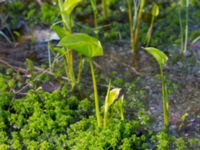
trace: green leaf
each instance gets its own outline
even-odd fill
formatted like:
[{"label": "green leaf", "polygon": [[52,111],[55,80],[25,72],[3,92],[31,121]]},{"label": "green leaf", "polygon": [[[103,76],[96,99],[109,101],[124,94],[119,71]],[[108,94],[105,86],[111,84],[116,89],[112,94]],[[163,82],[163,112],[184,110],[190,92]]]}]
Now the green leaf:
[{"label": "green leaf", "polygon": [[119,88],[115,88],[111,90],[110,91],[111,86],[111,82],[110,82],[108,87],[107,94],[105,99],[104,114],[104,127],[105,127],[107,126],[108,114],[109,109],[111,105],[112,105],[119,95],[121,89]]},{"label": "green leaf", "polygon": [[119,88],[114,88],[116,89],[112,89],[109,94],[109,97],[107,103],[108,101],[108,106],[110,107],[113,103],[115,100],[115,98],[116,100],[119,95],[121,89]]},{"label": "green leaf", "polygon": [[147,52],[153,56],[161,67],[163,67],[166,63],[168,59],[168,58],[161,50],[151,47],[147,47],[145,48],[144,48]]},{"label": "green leaf", "polygon": [[52,30],[56,32],[56,33],[61,39],[67,35],[71,34],[68,32],[63,28],[59,26],[55,25],[54,24],[51,28]]},{"label": "green leaf", "polygon": [[61,40],[58,44],[58,46],[61,46],[67,48],[72,49],[76,51],[80,54],[85,56],[88,57],[102,56],[103,54],[103,49],[101,45],[100,41],[97,40],[97,39],[90,36],[86,34],[82,33],[76,33],[78,34],[73,34],[66,36],[62,39]]},{"label": "green leaf", "polygon": [[69,16],[71,13],[74,9],[82,0],[65,0],[64,5],[64,12],[68,14]]},{"label": "green leaf", "polygon": [[109,108],[117,98],[119,95],[121,89],[119,88],[115,88],[111,90],[110,89],[110,83],[109,85],[106,97],[105,102],[105,106],[108,111]]},{"label": "green leaf", "polygon": [[156,3],[155,5],[154,3],[152,11],[152,16],[157,17],[159,14],[159,7]]}]

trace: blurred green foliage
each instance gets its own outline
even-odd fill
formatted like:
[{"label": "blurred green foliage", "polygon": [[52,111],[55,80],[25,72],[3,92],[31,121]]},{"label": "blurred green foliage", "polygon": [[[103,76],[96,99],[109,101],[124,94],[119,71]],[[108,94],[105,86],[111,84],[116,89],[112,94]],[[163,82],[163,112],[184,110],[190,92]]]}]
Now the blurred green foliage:
[{"label": "blurred green foliage", "polygon": [[32,27],[37,24],[44,24],[49,25],[57,21],[58,19],[58,12],[59,10],[56,6],[55,8],[56,2],[52,1],[48,2],[44,2],[41,6],[36,2],[38,1],[26,0],[14,0],[12,1],[5,1],[5,2],[1,4],[0,9],[1,7],[1,12],[2,16],[7,17],[7,24],[9,24],[10,28],[13,29],[17,29],[20,25],[21,22],[24,22],[31,27]]}]

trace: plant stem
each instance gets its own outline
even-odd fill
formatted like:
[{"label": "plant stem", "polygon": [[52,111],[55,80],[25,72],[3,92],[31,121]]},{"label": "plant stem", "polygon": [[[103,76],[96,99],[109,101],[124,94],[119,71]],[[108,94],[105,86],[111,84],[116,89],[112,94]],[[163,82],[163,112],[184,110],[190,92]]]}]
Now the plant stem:
[{"label": "plant stem", "polygon": [[97,12],[94,12],[94,25],[96,37],[98,40],[99,36],[98,31],[97,26],[98,28],[97,19]]},{"label": "plant stem", "polygon": [[121,119],[122,120],[124,121],[124,117],[123,110],[122,108],[120,112],[122,113],[120,113]]},{"label": "plant stem", "polygon": [[49,45],[47,49],[48,51],[48,58],[49,68],[52,73],[52,64],[51,55],[51,51],[49,47]]},{"label": "plant stem", "polygon": [[189,0],[186,0],[186,21],[185,34],[185,41],[183,53],[185,54],[187,50],[188,38],[188,27],[189,13]]},{"label": "plant stem", "polygon": [[66,75],[69,79],[70,81],[70,77],[68,69],[67,57],[67,53],[66,52],[64,60],[65,64],[64,62],[64,67]]},{"label": "plant stem", "polygon": [[94,31],[96,35],[96,36],[98,40],[98,33],[97,26],[98,28],[97,20],[97,16],[98,12],[97,7],[96,0],[90,0],[90,1],[92,8],[93,12],[94,26]]},{"label": "plant stem", "polygon": [[92,58],[90,58],[89,61],[91,72],[93,83],[94,95],[95,105],[96,115],[98,127],[101,128],[101,119],[100,115],[99,106],[98,94],[96,82],[95,74],[93,65]]},{"label": "plant stem", "polygon": [[96,29],[98,25],[97,22],[97,12],[94,12],[94,25],[95,29]]},{"label": "plant stem", "polygon": [[129,22],[130,28],[131,42],[130,40],[131,44],[132,52],[134,49],[134,36],[133,23],[133,19],[132,6],[132,0],[128,0],[128,8]]},{"label": "plant stem", "polygon": [[160,71],[162,83],[162,96],[163,110],[164,124],[165,128],[167,129],[169,125],[169,105],[168,94],[167,89],[165,84],[165,80],[163,70],[163,69],[160,65]]},{"label": "plant stem", "polygon": [[139,34],[141,21],[144,7],[145,1],[146,0],[141,0],[139,11],[139,13],[137,19],[136,29],[135,34],[135,39],[134,37],[135,41],[134,46],[135,44],[134,48],[135,46],[135,50],[134,50],[136,54],[137,52],[137,47]]},{"label": "plant stem", "polygon": [[180,30],[181,34],[180,32],[181,36],[181,51],[183,51],[184,47],[184,39],[183,26],[181,15],[181,7],[179,7],[178,10],[179,18]]},{"label": "plant stem", "polygon": [[107,1],[109,0],[102,0],[103,5],[104,19],[108,19],[108,6]]},{"label": "plant stem", "polygon": [[121,103],[120,108],[120,112],[121,120],[124,120],[124,114],[123,101],[124,97],[122,95],[120,99],[120,105]]},{"label": "plant stem", "polygon": [[104,127],[105,129],[107,125],[108,115],[108,110],[105,110],[104,113]]},{"label": "plant stem", "polygon": [[[129,18],[131,39],[131,45],[133,56],[133,63],[134,67],[138,68],[137,67],[138,61],[138,52],[137,48],[139,35],[140,29],[140,27],[142,16],[145,3],[145,0],[141,0],[140,3],[139,7],[139,11],[138,15],[136,14],[135,15],[137,19],[136,18],[135,28],[133,27],[134,23],[133,21],[132,6],[132,0],[128,0],[128,8]],[[136,4],[137,5],[135,1],[133,2],[135,2],[135,6],[136,6],[135,9],[137,8]],[[136,12],[137,14],[137,10],[135,10],[135,14]]]},{"label": "plant stem", "polygon": [[63,0],[58,0],[59,10],[60,8],[60,14],[64,25],[64,29],[65,27],[66,31],[71,32],[71,23],[72,25],[71,21],[71,17],[67,15],[64,14],[63,11],[64,13],[63,6]]},{"label": "plant stem", "polygon": [[[65,56],[67,69],[66,72],[66,74],[70,80],[72,88],[72,90],[73,90],[76,83],[75,74],[74,76],[73,61],[73,54],[72,50],[68,49],[67,48],[66,56]],[[64,14],[63,11],[63,0],[58,0],[59,10],[60,8],[60,14],[63,22],[64,28],[66,31],[71,32],[72,24],[71,20],[71,16],[69,15]]]},{"label": "plant stem", "polygon": [[81,56],[80,55],[79,62],[79,68],[78,72],[77,83],[80,83],[81,76],[84,66],[84,58]]},{"label": "plant stem", "polygon": [[152,16],[151,24],[148,31],[147,36],[147,46],[150,44],[151,38],[153,27],[154,22],[155,18],[156,17]]},{"label": "plant stem", "polygon": [[104,129],[107,125],[108,115],[108,102],[110,93],[111,81],[110,81],[108,86],[107,93],[105,101],[104,110]]},{"label": "plant stem", "polygon": [[73,54],[72,50],[68,49],[67,50],[67,55],[66,59],[67,57],[67,62],[69,74],[70,78],[69,76],[71,82],[72,88],[73,89],[76,83],[74,72],[73,65]]}]

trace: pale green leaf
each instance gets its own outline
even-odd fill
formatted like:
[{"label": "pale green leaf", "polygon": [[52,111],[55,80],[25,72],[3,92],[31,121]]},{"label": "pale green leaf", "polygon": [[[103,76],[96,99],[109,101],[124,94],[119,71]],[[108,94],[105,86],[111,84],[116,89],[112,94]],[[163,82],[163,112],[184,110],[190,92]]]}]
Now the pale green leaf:
[{"label": "pale green leaf", "polygon": [[78,52],[78,53],[87,57],[103,56],[103,49],[101,45],[100,41],[97,40],[97,39],[90,36],[86,34],[82,33],[76,33],[78,34],[73,34],[66,36],[62,39],[61,40],[58,44],[58,46],[61,46],[66,48],[73,49],[73,50]]},{"label": "pale green leaf", "polygon": [[162,67],[165,65],[168,59],[167,55],[164,54],[161,50],[151,47],[148,47],[144,48],[144,49],[155,58],[158,64]]},{"label": "pale green leaf", "polygon": [[117,98],[119,95],[121,89],[119,88],[115,88],[113,89],[109,92],[107,99],[106,97],[107,102],[106,100],[106,102],[109,108]]},{"label": "pale green leaf", "polygon": [[82,0],[65,0],[64,5],[64,12],[69,15],[71,14],[71,13],[74,9]]},{"label": "pale green leaf", "polygon": [[117,88],[115,88],[111,90],[110,91],[111,83],[110,81],[108,88],[107,93],[105,100],[104,113],[104,127],[106,127],[108,116],[108,112],[111,105],[112,105],[119,95],[121,89]]}]

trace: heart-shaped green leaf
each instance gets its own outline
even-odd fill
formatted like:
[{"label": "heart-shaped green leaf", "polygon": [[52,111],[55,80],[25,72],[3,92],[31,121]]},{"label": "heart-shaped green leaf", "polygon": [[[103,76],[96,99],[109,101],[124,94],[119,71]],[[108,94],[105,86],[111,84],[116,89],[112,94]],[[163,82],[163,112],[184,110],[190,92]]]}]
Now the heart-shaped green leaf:
[{"label": "heart-shaped green leaf", "polygon": [[153,56],[161,67],[163,67],[166,63],[168,59],[168,58],[161,50],[151,47],[147,47],[145,48],[144,48],[147,52]]},{"label": "heart-shaped green leaf", "polygon": [[71,13],[74,9],[82,0],[65,0],[64,5],[64,12],[69,15],[71,14]]},{"label": "heart-shaped green leaf", "polygon": [[76,51],[80,54],[85,56],[88,57],[102,56],[103,54],[103,49],[101,45],[100,41],[97,40],[97,39],[90,36],[86,34],[82,33],[76,33],[78,34],[73,34],[66,36],[62,39],[61,40],[58,44],[58,46],[61,46],[67,48],[72,49]]}]

